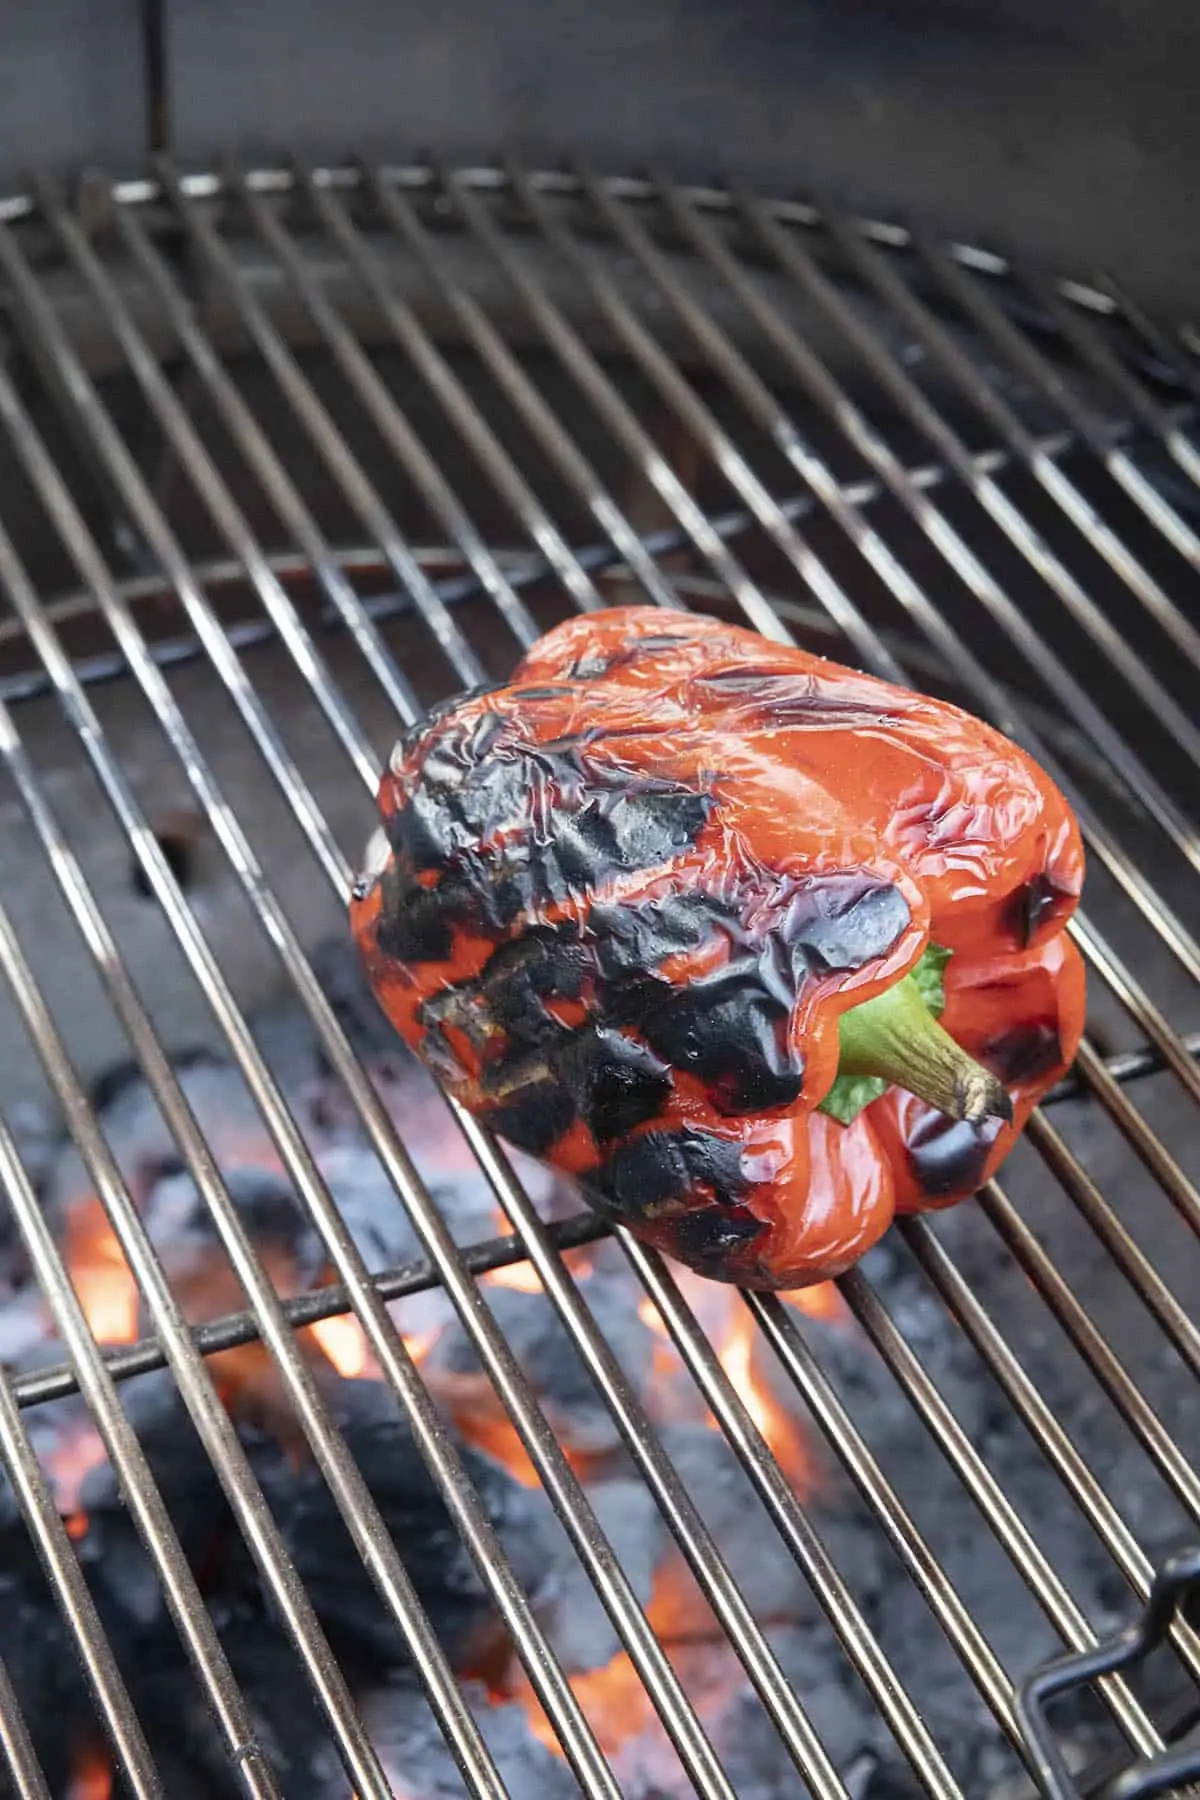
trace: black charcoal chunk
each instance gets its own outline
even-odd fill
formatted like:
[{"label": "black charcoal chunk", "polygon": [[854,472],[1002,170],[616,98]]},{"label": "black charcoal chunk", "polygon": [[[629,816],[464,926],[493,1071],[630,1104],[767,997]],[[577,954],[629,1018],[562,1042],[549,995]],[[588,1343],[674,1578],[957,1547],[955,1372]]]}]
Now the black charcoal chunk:
[{"label": "black charcoal chunk", "polygon": [[[332,1415],[365,1479],[415,1589],[451,1661],[459,1667],[495,1633],[496,1622],[486,1592],[390,1392],[381,1382],[355,1380],[338,1382],[330,1394]],[[375,1675],[406,1666],[410,1660],[399,1629],[382,1602],[315,1462],[298,1470],[274,1439],[247,1435],[254,1467],[295,1564],[336,1653],[347,1665]],[[531,1533],[527,1491],[493,1460],[465,1446],[459,1451],[488,1517],[513,1557],[520,1578],[536,1589],[542,1555]]]},{"label": "black charcoal chunk", "polygon": [[726,1113],[738,1114],[791,1104],[803,1089],[804,1059],[788,1051],[784,1034],[790,1009],[766,989],[757,962],[747,959],[680,988],[667,988],[658,1006],[648,1009],[643,1028],[651,1044],[672,1066],[698,1075],[709,1087],[715,1104]]},{"label": "black charcoal chunk", "polygon": [[650,1131],[623,1144],[583,1183],[604,1211],[634,1224],[675,1202],[686,1205],[699,1190],[708,1190],[717,1200],[733,1205],[747,1184],[741,1170],[741,1151],[738,1144],[697,1130]]},{"label": "black charcoal chunk", "polygon": [[[620,1438],[613,1416],[600,1397],[581,1356],[546,1293],[496,1285],[488,1288],[487,1301],[523,1372],[540,1399],[561,1444],[587,1455],[601,1455],[617,1448]],[[592,1278],[581,1284],[581,1295],[599,1330],[636,1387],[649,1375],[654,1345],[653,1335],[638,1315],[626,1284]],[[482,1374],[482,1364],[474,1344],[457,1318],[446,1325],[429,1353],[429,1367],[460,1374]]]},{"label": "black charcoal chunk", "polygon": [[[545,1495],[538,1493],[544,1512],[547,1573],[540,1609],[552,1646],[568,1674],[587,1672],[602,1667],[623,1647],[592,1583]],[[589,1485],[588,1497],[640,1604],[647,1605],[653,1592],[655,1572],[667,1552],[668,1538],[663,1519],[643,1481],[633,1478],[615,1478]]]},{"label": "black charcoal chunk", "polygon": [[659,1115],[672,1091],[672,1080],[664,1063],[649,1049],[615,1031],[588,1024],[570,1033],[553,1053],[552,1061],[560,1080],[597,1144],[603,1145],[626,1135],[633,1127]]},{"label": "black charcoal chunk", "polygon": [[[418,1800],[463,1800],[463,1779],[423,1693],[394,1682],[367,1695],[363,1707],[366,1725],[394,1791]],[[533,1735],[525,1708],[516,1703],[497,1704],[477,1684],[466,1683],[463,1690],[497,1767],[508,1800],[578,1800],[580,1789],[565,1760],[548,1749]]]}]

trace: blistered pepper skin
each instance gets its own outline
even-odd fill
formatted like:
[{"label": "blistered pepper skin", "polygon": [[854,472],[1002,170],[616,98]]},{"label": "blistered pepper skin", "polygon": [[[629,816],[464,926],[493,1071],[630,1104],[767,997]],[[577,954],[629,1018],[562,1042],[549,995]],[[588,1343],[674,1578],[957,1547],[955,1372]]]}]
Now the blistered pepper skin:
[{"label": "blistered pepper skin", "polygon": [[[1035,1103],[1073,1061],[1085,1014],[1082,960],[1064,931],[1084,880],[1079,832],[1063,797],[1033,761],[993,730],[959,710],[706,617],[619,608],[570,620],[536,644],[507,685],[453,701],[400,739],[379,789],[380,824],[351,905],[351,925],[379,999],[398,1031],[458,1098],[497,1133],[574,1176],[596,1208],[703,1275],[766,1290],[801,1286],[845,1272],[881,1235],[896,1213],[946,1205],[971,1193],[999,1166]],[[966,1125],[893,1086],[847,1126],[817,1109],[837,1076],[839,1015],[900,981],[932,942],[949,949],[942,1025],[1008,1088],[1014,1121]]]}]

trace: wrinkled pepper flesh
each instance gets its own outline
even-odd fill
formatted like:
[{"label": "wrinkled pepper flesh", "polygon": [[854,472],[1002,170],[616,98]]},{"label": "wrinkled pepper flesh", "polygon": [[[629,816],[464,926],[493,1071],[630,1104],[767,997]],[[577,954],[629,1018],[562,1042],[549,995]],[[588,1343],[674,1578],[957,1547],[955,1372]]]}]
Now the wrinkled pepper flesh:
[{"label": "wrinkled pepper flesh", "polygon": [[972,1194],[999,1166],[1038,1100],[1073,1061],[1085,1014],[1083,963],[1064,928],[1078,901],[1085,866],[1078,829],[1064,797],[1026,753],[965,712],[711,618],[631,607],[581,616],[554,629],[528,652],[509,683],[443,704],[400,738],[379,789],[380,822],[351,902],[351,925],[379,1000],[400,1034],[464,1106],[502,1137],[567,1172],[602,1213],[703,1275],[756,1288],[791,1289],[844,1273],[900,1214],[945,1206]]}]

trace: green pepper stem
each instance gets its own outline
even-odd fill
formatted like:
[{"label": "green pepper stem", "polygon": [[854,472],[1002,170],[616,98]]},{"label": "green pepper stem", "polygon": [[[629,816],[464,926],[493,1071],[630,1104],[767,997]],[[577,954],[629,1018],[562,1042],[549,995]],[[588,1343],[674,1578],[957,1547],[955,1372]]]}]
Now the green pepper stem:
[{"label": "green pepper stem", "polygon": [[840,1074],[879,1077],[907,1090],[953,1118],[979,1124],[991,1116],[1011,1123],[1013,1112],[1011,1100],[1001,1082],[966,1053],[933,1016],[923,1000],[916,982],[909,976],[878,995],[846,1011],[839,1020]]}]

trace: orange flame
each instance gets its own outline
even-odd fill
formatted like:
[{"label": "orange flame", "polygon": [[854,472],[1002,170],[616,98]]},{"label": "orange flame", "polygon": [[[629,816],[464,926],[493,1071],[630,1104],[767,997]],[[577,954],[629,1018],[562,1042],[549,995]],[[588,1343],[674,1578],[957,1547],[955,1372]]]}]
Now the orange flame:
[{"label": "orange flame", "polygon": [[309,1329],[327,1358],[340,1375],[348,1379],[363,1378],[371,1363],[370,1346],[359,1320],[348,1315],[337,1315],[315,1322]]},{"label": "orange flame", "polygon": [[95,1340],[103,1344],[134,1342],[137,1338],[138,1296],[136,1285],[98,1197],[92,1197],[73,1206],[68,1215],[65,1236],[66,1259],[74,1288]]},{"label": "orange flame", "polygon": [[834,1282],[826,1281],[807,1288],[784,1292],[780,1296],[784,1302],[805,1314],[809,1318],[829,1322],[848,1322],[850,1315],[848,1306]]},{"label": "orange flame", "polygon": [[534,1267],[528,1261],[499,1267],[481,1276],[481,1283],[490,1284],[533,1293],[542,1291],[542,1283]]},{"label": "orange flame", "polygon": [[76,1761],[67,1792],[67,1800],[111,1800],[113,1789],[112,1765],[107,1753],[99,1747],[91,1747],[82,1753]]}]

